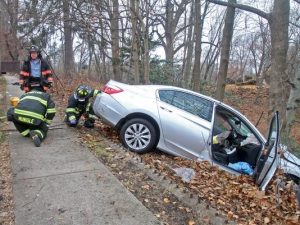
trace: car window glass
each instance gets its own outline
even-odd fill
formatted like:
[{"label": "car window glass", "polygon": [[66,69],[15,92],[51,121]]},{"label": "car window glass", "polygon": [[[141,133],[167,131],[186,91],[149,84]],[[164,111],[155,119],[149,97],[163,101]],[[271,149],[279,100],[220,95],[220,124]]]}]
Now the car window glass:
[{"label": "car window glass", "polygon": [[232,125],[237,132],[244,136],[248,136],[253,133],[252,132],[246,125],[243,121],[239,120],[238,118],[233,116],[229,119],[231,124],[232,124]]},{"label": "car window glass", "polygon": [[215,118],[214,129],[215,134],[217,134],[221,133],[225,131],[228,131],[232,129],[230,125],[226,119],[221,116],[221,115],[217,113]]},{"label": "car window glass", "polygon": [[183,110],[193,114],[200,117],[201,118],[206,120],[211,121],[213,107],[213,103],[210,101],[194,95],[187,93],[179,91],[172,91],[162,90],[158,92],[161,100]]},{"label": "car window glass", "polygon": [[163,90],[159,91],[159,94],[160,100],[169,104],[171,104],[173,99],[174,93],[174,91],[168,90]]}]

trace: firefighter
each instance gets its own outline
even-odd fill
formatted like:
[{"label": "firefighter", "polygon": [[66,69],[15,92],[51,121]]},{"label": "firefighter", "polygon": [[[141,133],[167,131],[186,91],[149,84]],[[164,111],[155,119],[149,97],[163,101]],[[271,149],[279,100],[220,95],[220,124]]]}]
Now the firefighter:
[{"label": "firefighter", "polygon": [[42,88],[35,88],[30,91],[26,93],[21,96],[19,102],[16,106],[9,109],[7,113],[7,120],[13,122],[17,130],[25,137],[31,137],[36,147],[40,146],[42,141],[46,138],[48,129],[48,127],[51,123],[54,117],[56,112],[55,108],[55,104],[48,93],[44,92]]},{"label": "firefighter", "polygon": [[35,46],[31,46],[30,50],[29,51],[29,55],[28,60],[25,61],[21,69],[19,82],[21,90],[25,91],[26,92],[30,91],[32,88],[37,87],[42,87],[42,90],[45,91],[52,87],[53,81],[52,72],[49,65],[42,57],[40,50]]},{"label": "firefighter", "polygon": [[85,119],[84,126],[88,128],[93,128],[94,126],[95,119],[97,119],[96,115],[94,113],[92,106],[92,102],[89,102],[90,98],[94,97],[98,94],[102,92],[100,91],[92,88],[86,85],[81,84],[77,88],[70,96],[68,101],[68,105],[66,109],[65,121],[68,125],[72,127],[76,127],[82,115],[86,118]]}]

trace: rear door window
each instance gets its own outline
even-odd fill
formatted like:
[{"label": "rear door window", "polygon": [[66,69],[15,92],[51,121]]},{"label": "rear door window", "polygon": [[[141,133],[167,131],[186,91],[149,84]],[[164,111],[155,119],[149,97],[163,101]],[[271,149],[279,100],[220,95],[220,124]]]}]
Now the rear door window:
[{"label": "rear door window", "polygon": [[160,90],[159,93],[160,100],[167,103],[172,105],[180,109],[188,112],[192,114],[208,121],[211,121],[212,116],[213,104],[212,102],[208,100],[192,94],[180,91],[168,90]]}]

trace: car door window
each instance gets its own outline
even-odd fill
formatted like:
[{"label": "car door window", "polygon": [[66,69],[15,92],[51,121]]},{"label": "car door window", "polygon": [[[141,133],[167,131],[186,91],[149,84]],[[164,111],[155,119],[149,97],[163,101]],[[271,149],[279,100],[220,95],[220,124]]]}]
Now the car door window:
[{"label": "car door window", "polygon": [[163,90],[159,91],[159,94],[160,100],[169,104],[172,104],[172,102],[174,95],[174,91],[168,90]]},{"label": "car door window", "polygon": [[211,121],[212,116],[213,104],[212,102],[206,99],[187,93],[179,91],[164,90],[160,90],[159,93],[160,100],[167,103],[172,105],[178,108],[193,114],[199,117],[208,121]]}]

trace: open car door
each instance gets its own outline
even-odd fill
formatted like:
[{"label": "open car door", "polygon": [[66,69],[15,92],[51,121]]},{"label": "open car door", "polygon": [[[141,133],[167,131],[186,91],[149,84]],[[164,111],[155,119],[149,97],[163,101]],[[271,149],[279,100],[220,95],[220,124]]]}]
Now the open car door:
[{"label": "open car door", "polygon": [[259,157],[255,171],[255,179],[260,188],[260,190],[264,191],[266,187],[274,175],[279,164],[278,146],[279,144],[279,117],[278,112],[275,112],[275,113],[271,121],[268,137],[266,144],[264,147],[264,149]]}]

